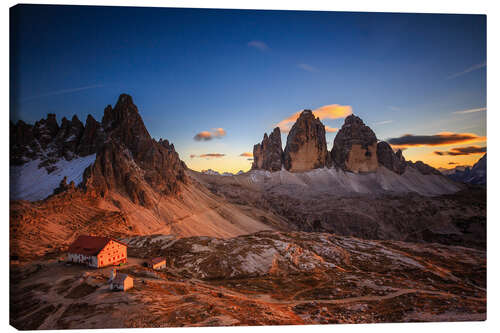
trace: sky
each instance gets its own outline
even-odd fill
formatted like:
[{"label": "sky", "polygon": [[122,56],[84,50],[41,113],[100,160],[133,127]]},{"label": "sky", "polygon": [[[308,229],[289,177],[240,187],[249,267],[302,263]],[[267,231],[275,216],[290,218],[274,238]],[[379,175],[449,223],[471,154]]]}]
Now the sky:
[{"label": "sky", "polygon": [[[12,121],[22,120],[31,123],[55,112],[58,120],[76,115],[84,122],[88,113],[100,120],[107,104],[114,105],[122,92],[131,95],[152,137],[169,139],[188,166],[195,170],[213,169],[220,172],[250,169],[252,147],[277,125],[287,132],[300,110],[311,108],[327,127],[327,146],[331,149],[336,133],[349,113],[354,113],[373,129],[378,139],[388,141],[394,149],[401,148],[406,160],[421,160],[437,168],[449,168],[459,165],[472,165],[486,151],[486,15],[454,15],[193,9],[68,6],[19,5],[11,8],[11,39],[10,116]],[[283,147],[286,143],[286,133],[282,134]]]}]

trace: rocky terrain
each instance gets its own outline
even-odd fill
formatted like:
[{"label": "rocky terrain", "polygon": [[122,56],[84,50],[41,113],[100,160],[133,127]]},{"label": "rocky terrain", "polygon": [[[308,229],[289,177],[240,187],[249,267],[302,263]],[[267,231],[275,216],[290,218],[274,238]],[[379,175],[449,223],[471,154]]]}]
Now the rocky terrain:
[{"label": "rocky terrain", "polygon": [[[329,232],[341,235],[350,235],[370,239],[385,239],[436,242],[485,248],[486,240],[486,194],[485,189],[470,187],[451,194],[417,193],[418,187],[407,189],[403,193],[399,187],[405,179],[393,184],[398,191],[389,191],[382,189],[377,181],[383,176],[379,174],[366,174],[363,182],[350,184],[344,173],[321,169],[304,174],[288,173],[284,170],[280,173],[259,174],[253,171],[248,174],[230,177],[214,177],[198,174],[192,174],[215,194],[234,204],[256,207],[270,212],[275,216],[285,219],[293,230]],[[411,170],[423,180],[431,180],[437,185],[436,191],[442,190],[448,184],[445,177],[434,175],[421,175],[415,170]],[[392,172],[385,170],[386,176],[395,177]]]},{"label": "rocky terrain", "polygon": [[[10,195],[11,323],[21,329],[252,325],[477,320],[486,319],[486,188],[456,182],[421,161],[406,161],[401,151],[394,151],[389,144],[377,140],[375,133],[354,115],[348,117],[336,137],[331,152],[326,149],[325,126],[308,110],[303,111],[291,129],[283,151],[280,129],[276,128],[253,148],[254,160],[251,171],[236,174],[189,170],[169,141],[152,139],[130,95],[121,95],[114,107],[107,106],[100,122],[89,115],[84,126],[76,116],[59,124],[53,113],[32,125],[20,121],[11,125]],[[120,269],[134,278],[134,288],[124,293],[111,293],[106,283],[110,268],[93,270],[80,266],[67,266],[62,262],[69,244],[81,233],[119,238],[129,246],[129,264]],[[161,255],[167,258],[167,270],[154,272],[142,266],[144,259]],[[486,176],[485,158],[473,172]]]},{"label": "rocky terrain", "polygon": [[59,126],[53,114],[31,126],[21,121],[11,125],[11,188],[10,221],[11,257],[26,260],[52,253],[57,253],[81,233],[103,234],[112,236],[138,234],[162,233],[183,236],[203,235],[221,237],[229,237],[268,229],[283,230],[287,222],[259,209],[242,208],[224,201],[214,195],[195,180],[188,178],[185,165],[179,158],[173,144],[163,139],[157,141],[150,136],[131,97],[125,94],[120,96],[114,107],[106,106],[101,123],[89,116],[84,127],[75,116],[71,122],[64,119]]},{"label": "rocky terrain", "polygon": [[[372,241],[321,233],[287,232],[260,232],[253,234],[227,239],[204,237],[176,238],[162,235],[138,236],[122,239],[129,245],[130,263],[119,270],[134,277],[134,288],[124,293],[111,292],[107,283],[110,269],[88,270],[81,266],[66,266],[53,260],[12,266],[11,272],[12,286],[11,323],[19,329],[60,329],[191,326],[266,325],[440,321],[486,320],[486,255],[484,251],[455,246],[389,241]],[[153,256],[164,256],[167,260],[167,269],[158,273],[143,267],[141,258],[149,258]]]}]

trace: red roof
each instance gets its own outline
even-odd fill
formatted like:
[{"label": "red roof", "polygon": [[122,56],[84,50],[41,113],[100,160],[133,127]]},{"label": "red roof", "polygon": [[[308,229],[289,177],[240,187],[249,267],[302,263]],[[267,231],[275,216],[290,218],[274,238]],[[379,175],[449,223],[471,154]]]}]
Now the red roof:
[{"label": "red roof", "polygon": [[165,258],[157,257],[152,259],[151,258],[150,263],[155,264],[161,263],[162,262],[167,260]]},{"label": "red roof", "polygon": [[94,256],[98,254],[110,241],[114,241],[123,245],[126,245],[117,241],[107,237],[91,236],[81,235],[71,244],[68,250],[69,253],[76,253],[90,256]]}]

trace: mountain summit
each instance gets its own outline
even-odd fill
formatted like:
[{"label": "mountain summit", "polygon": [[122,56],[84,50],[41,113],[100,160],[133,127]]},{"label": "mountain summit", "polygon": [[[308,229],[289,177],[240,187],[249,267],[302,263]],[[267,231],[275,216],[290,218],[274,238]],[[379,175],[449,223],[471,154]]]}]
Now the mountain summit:
[{"label": "mountain summit", "polygon": [[286,146],[284,152],[284,167],[291,172],[300,172],[331,165],[331,160],[327,149],[325,132],[325,128],[318,117],[317,119],[311,110],[304,110],[300,115],[288,134]]}]

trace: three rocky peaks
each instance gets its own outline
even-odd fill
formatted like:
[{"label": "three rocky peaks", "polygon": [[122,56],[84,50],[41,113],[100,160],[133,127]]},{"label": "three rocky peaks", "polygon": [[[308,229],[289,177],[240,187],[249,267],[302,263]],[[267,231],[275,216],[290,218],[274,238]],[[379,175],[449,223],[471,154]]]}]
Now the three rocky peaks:
[{"label": "three rocky peaks", "polygon": [[315,117],[311,110],[303,110],[288,134],[286,145],[284,151],[282,148],[280,127],[276,127],[268,137],[265,133],[262,142],[254,145],[253,152],[254,160],[252,168],[270,171],[278,171],[283,168],[291,172],[301,172],[324,167],[335,167],[347,171],[358,173],[374,172],[381,165],[399,174],[404,173],[408,165],[415,167],[423,174],[440,174],[437,170],[421,162],[414,163],[405,161],[401,151],[394,152],[389,144],[383,141],[379,142],[374,132],[358,117],[354,115],[349,115],[336,135],[331,152],[327,148],[325,126],[321,123],[320,119]]}]

